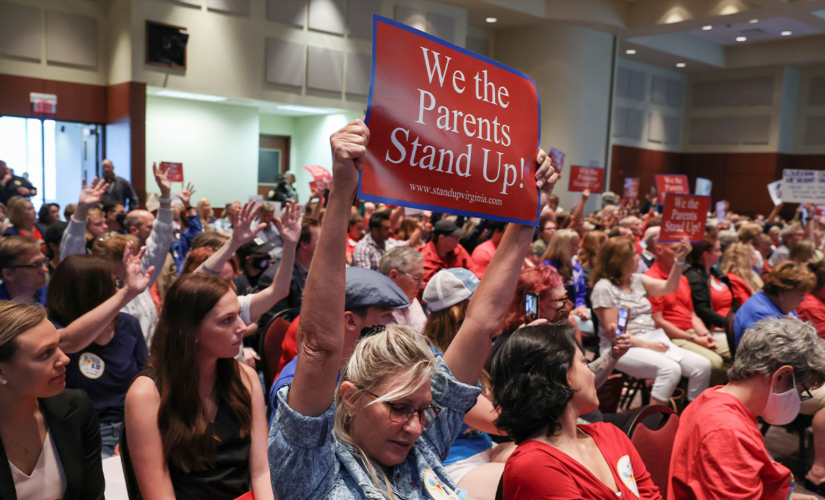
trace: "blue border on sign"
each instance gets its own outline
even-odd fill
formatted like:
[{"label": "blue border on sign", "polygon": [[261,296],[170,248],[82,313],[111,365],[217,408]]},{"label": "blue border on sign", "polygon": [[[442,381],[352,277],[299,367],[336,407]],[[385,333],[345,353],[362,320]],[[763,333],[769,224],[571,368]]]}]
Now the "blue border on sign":
[{"label": "blue border on sign", "polygon": [[[690,194],[680,193],[670,193],[679,196],[687,196],[701,198],[708,198],[708,208],[710,208],[711,196]],[[678,243],[682,240],[659,240],[659,242],[664,243]],[[689,243],[699,243],[705,240],[697,240],[696,241],[692,241]],[[663,175],[682,175],[680,174],[660,174]],[[707,224],[707,211],[706,216],[705,224]],[[664,215],[663,212],[662,219]],[[703,233],[707,231],[703,231]]]},{"label": "blue border on sign", "polygon": [[[382,16],[373,13],[372,61],[368,103],[364,122],[368,126],[372,111],[377,47],[377,24],[382,22],[422,37],[449,48],[497,67],[529,81],[534,87],[538,109],[538,125],[537,152],[540,148],[541,136],[541,103],[534,80],[524,73],[504,65],[488,57],[478,54],[429,34]],[[541,210],[541,191],[537,186],[537,211],[535,220],[526,220],[496,216],[489,214],[448,208],[377,196],[362,193],[362,178],[363,168],[359,172],[359,180],[357,190],[357,198],[363,200],[377,202],[457,215],[461,215],[505,222],[511,222],[538,227]]]}]

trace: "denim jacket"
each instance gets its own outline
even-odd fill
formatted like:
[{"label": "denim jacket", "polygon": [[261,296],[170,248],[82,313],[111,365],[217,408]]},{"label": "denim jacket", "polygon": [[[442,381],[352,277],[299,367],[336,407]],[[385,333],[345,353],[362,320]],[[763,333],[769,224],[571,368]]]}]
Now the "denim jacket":
[{"label": "denim jacket", "polygon": [[[333,433],[334,415],[334,404],[320,417],[305,417],[291,409],[287,403],[289,386],[283,386],[277,394],[277,414],[270,431],[268,454],[273,490],[277,498],[287,498],[291,500],[318,499],[345,500],[363,499],[382,500],[386,498],[372,483],[355,450],[338,439]],[[427,426],[404,462],[394,467],[391,479],[394,497],[400,500],[432,500],[444,497],[431,495],[427,490],[439,481],[463,497],[441,464],[462,427],[465,415],[475,404],[481,389],[457,381],[441,357],[437,357],[436,370],[431,378],[433,402],[443,410],[434,422]]]}]

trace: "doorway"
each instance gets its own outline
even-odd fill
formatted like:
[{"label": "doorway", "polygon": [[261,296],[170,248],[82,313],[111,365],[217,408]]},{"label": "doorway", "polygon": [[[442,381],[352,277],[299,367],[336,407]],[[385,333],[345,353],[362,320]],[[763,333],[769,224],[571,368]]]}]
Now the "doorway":
[{"label": "doorway", "polygon": [[265,197],[268,191],[274,188],[277,184],[277,175],[285,173],[289,170],[290,160],[290,136],[260,134],[259,147],[258,182],[257,193]]},{"label": "doorway", "polygon": [[37,189],[37,196],[31,197],[31,201],[37,211],[44,203],[58,203],[62,211],[68,203],[76,203],[80,194],[82,179],[95,177],[102,153],[101,125],[66,122],[36,118],[26,118],[3,116],[0,120],[0,159],[5,161],[15,174],[27,178]]}]

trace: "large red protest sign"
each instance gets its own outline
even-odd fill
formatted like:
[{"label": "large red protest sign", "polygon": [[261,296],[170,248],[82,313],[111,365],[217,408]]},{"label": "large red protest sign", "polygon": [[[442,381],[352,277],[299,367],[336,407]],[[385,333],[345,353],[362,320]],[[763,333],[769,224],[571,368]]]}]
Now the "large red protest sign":
[{"label": "large red protest sign", "polygon": [[605,170],[597,167],[587,167],[574,165],[570,167],[568,190],[572,192],[581,192],[586,189],[593,193],[602,193],[604,190]]},{"label": "large red protest sign", "polygon": [[184,182],[182,163],[165,162],[161,162],[160,166],[162,170],[168,166],[169,169],[167,174],[167,178],[172,182]]},{"label": "large red protest sign", "polygon": [[690,194],[690,191],[687,176],[683,175],[656,175],[656,185],[658,193],[658,203],[662,205],[667,193],[682,194]]},{"label": "large red protest sign", "polygon": [[487,58],[386,18],[374,15],[372,76],[367,121],[371,136],[358,190],[358,198],[408,207],[524,224],[537,225],[539,210],[535,176],[539,134],[539,103],[535,85],[529,77]]},{"label": "large red protest sign", "polygon": [[708,208],[711,199],[707,196],[685,195],[670,193],[665,199],[659,241],[664,242],[677,242],[687,236],[692,243],[703,242]]},{"label": "large red protest sign", "polygon": [[639,195],[640,187],[640,178],[625,178],[624,183],[624,198],[630,200],[634,200],[638,199]]}]

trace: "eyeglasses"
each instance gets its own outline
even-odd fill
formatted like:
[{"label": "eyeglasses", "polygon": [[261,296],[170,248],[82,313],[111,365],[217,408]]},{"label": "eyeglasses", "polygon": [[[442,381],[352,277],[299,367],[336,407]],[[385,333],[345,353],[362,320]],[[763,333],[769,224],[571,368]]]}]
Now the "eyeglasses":
[{"label": "eyeglasses", "polygon": [[[433,422],[441,412],[441,408],[434,404],[432,404],[423,409],[416,409],[408,405],[400,403],[395,403],[384,401],[383,403],[387,405],[390,409],[389,418],[392,422],[404,424],[408,422],[416,413],[418,414],[419,422],[424,428]],[[368,394],[378,399],[379,396],[369,391],[364,391]]]},{"label": "eyeglasses", "polygon": [[397,270],[399,273],[408,276],[415,281],[415,282],[420,283],[423,281],[424,277],[422,275],[421,277],[417,276],[398,270]]},{"label": "eyeglasses", "polygon": [[12,268],[24,268],[37,269],[48,266],[48,259],[43,259],[31,264],[23,264],[9,266]]},{"label": "eyeglasses", "polygon": [[801,395],[800,396],[800,401],[802,402],[807,401],[813,398],[812,394],[805,384],[801,384],[804,390],[803,394]]},{"label": "eyeglasses", "polygon": [[550,299],[550,302],[567,302],[569,299],[568,295],[566,295],[562,297],[557,299]]}]

